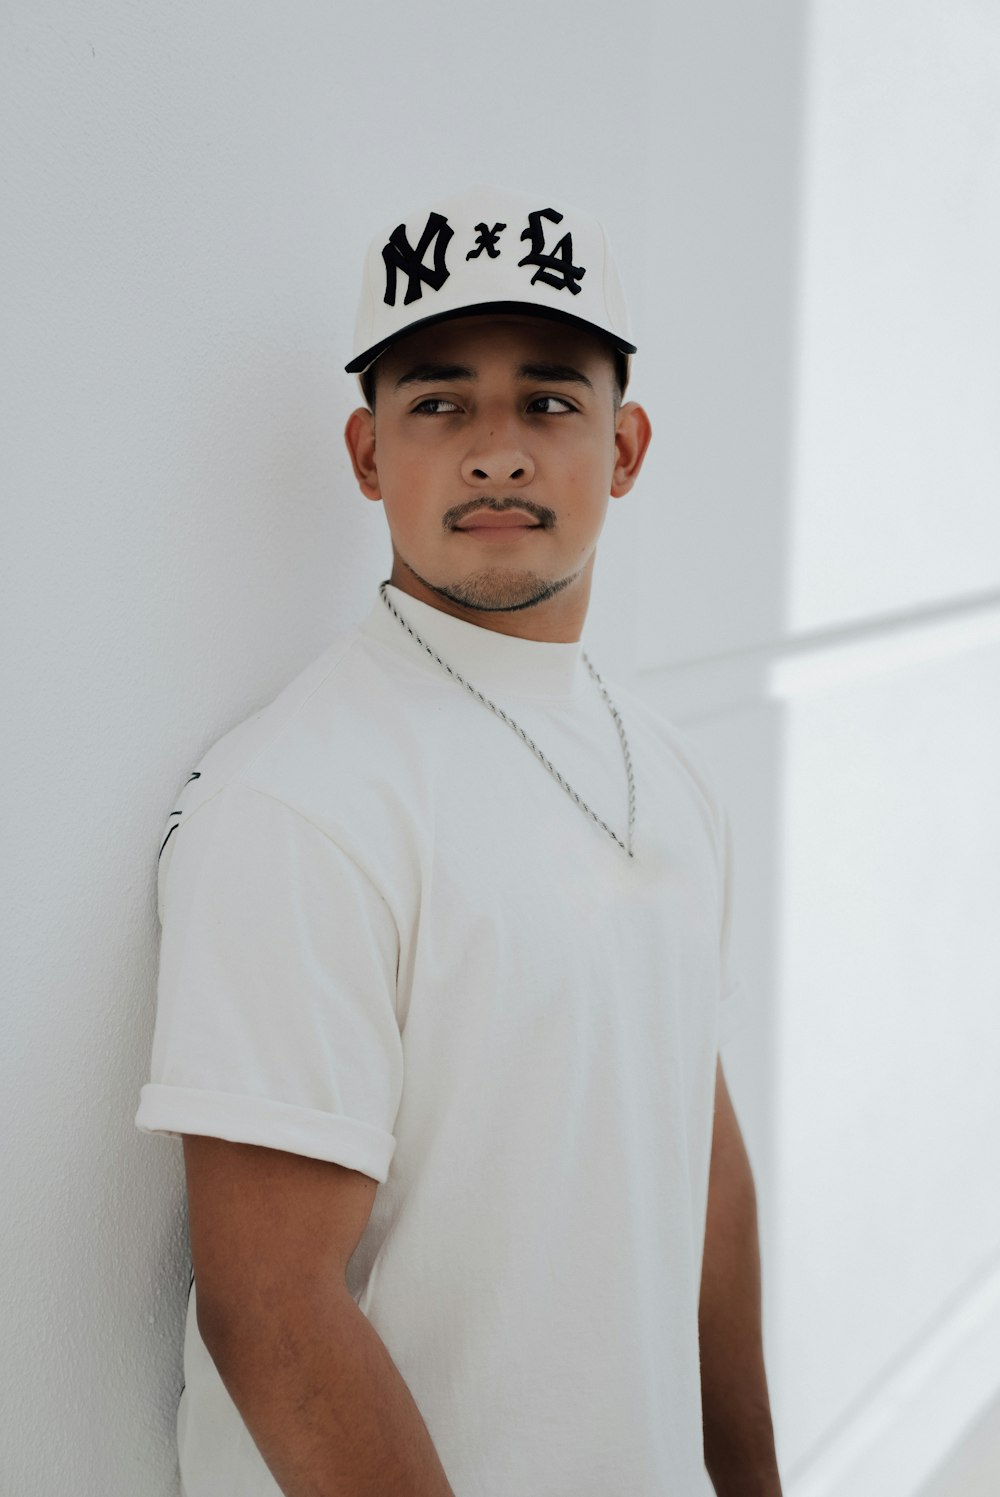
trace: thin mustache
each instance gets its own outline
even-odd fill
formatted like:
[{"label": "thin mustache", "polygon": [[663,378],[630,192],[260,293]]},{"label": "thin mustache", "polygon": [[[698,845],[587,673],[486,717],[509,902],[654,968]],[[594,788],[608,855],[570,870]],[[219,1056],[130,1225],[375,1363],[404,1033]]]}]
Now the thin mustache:
[{"label": "thin mustache", "polygon": [[445,512],[443,519],[444,528],[452,529],[470,514],[483,510],[502,512],[512,509],[523,510],[537,520],[542,527],[551,528],[555,523],[556,517],[553,511],[524,498],[514,497],[499,498],[488,496],[468,501]]}]

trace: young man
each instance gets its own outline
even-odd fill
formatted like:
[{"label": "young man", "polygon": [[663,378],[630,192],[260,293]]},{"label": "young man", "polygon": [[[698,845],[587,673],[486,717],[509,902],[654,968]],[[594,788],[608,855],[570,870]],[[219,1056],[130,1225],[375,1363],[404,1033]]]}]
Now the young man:
[{"label": "young man", "polygon": [[190,779],[169,822],[160,860],[161,970],[151,1083],[142,1090],[140,1127],[183,1135],[194,1271],[178,1432],[185,1497],[692,1497],[711,1488],[729,1497],[779,1494],[761,1344],[754,1186],[718,1059],[719,1034],[737,984],[728,962],[732,862],[727,816],[689,743],[635,698],[602,682],[579,645],[607,500],[633,488],[651,433],[644,410],[622,400],[633,348],[604,232],[592,218],[546,200],[478,188],[410,215],[369,251],[353,361],[370,403],[350,416],[346,437],[361,493],[385,506],[393,568],[368,614],[265,709],[217,742]]}]

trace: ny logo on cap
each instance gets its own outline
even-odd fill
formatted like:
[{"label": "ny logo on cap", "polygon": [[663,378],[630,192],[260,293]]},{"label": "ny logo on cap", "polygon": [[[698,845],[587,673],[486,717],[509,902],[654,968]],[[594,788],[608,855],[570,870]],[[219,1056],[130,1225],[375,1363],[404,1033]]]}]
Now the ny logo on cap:
[{"label": "ny logo on cap", "polygon": [[[440,290],[450,276],[446,260],[448,248],[454,232],[443,215],[431,211],[416,247],[410,244],[405,223],[397,226],[382,251],[386,272],[385,304],[395,306],[399,271],[407,276],[404,306],[421,299],[424,284],[436,291]],[[586,269],[573,263],[572,234],[564,233],[551,250],[546,251],[543,219],[553,224],[560,224],[564,216],[553,208],[528,212],[528,224],[519,237],[530,245],[528,253],[517,262],[518,267],[536,267],[530,283],[541,282],[558,290],[567,289],[573,295],[578,294]],[[508,225],[497,221],[491,226],[481,222],[474,225],[477,237],[473,247],[465,256],[466,260],[478,259],[485,251],[489,261],[500,258],[499,237]],[[425,261],[433,244],[433,263],[429,266]]]},{"label": "ny logo on cap", "polygon": [[[386,269],[385,304],[396,305],[397,271],[402,271],[409,277],[403,305],[421,299],[423,282],[439,291],[449,276],[445,258],[448,245],[454,233],[444,216],[432,212],[415,249],[407,239],[405,223],[396,227],[382,251]],[[434,244],[434,262],[432,270],[424,264],[424,258],[433,240]]]}]

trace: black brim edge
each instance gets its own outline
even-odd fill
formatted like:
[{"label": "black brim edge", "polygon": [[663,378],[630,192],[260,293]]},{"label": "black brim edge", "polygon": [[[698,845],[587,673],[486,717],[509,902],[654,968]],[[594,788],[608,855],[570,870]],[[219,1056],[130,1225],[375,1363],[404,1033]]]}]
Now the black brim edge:
[{"label": "black brim edge", "polygon": [[410,323],[357,356],[345,366],[345,372],[353,374],[362,373],[392,344],[420,328],[461,317],[509,313],[521,313],[578,327],[596,335],[622,353],[633,354],[637,351],[635,345],[593,323],[558,309],[541,307],[534,303],[524,303],[513,301],[498,301],[472,305],[434,314]]}]

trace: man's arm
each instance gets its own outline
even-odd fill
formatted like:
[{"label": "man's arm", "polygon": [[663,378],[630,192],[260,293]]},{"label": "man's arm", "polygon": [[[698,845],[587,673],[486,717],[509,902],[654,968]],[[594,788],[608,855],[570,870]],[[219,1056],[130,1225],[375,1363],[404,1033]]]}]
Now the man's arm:
[{"label": "man's arm", "polygon": [[719,1061],[717,1073],[705,1243],[699,1312],[705,1463],[718,1497],[780,1497],[781,1487],[778,1473],[762,1345],[760,1265],[755,1188],[744,1144]]},{"label": "man's arm", "polygon": [[346,1288],[346,1266],[370,1218],[377,1182],[356,1170],[283,1152],[206,1137],[185,1136],[184,1146],[199,1331],[226,1387],[284,1497],[385,1497],[385,1493],[406,1493],[408,1497],[454,1497],[419,1410],[387,1349]]}]

